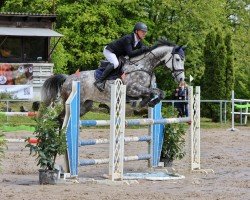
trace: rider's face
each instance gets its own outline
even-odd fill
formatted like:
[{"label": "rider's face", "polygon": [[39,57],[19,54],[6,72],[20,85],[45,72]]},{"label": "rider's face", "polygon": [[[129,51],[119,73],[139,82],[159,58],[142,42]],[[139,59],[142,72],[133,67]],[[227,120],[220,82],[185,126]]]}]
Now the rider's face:
[{"label": "rider's face", "polygon": [[137,33],[140,39],[144,39],[147,33],[146,31],[138,30]]}]

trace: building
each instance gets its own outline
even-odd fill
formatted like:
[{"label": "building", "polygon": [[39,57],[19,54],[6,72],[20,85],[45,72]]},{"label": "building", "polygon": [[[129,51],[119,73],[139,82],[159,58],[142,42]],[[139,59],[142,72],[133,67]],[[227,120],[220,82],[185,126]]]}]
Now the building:
[{"label": "building", "polygon": [[[15,66],[19,67],[19,71],[22,71],[22,69],[27,67],[32,73],[29,83],[31,85],[33,93],[33,100],[40,100],[40,90],[43,83],[47,78],[53,74],[53,63],[51,63],[51,55],[56,45],[62,36],[61,34],[53,30],[53,24],[56,20],[56,15],[52,14],[41,14],[19,13],[0,13],[0,51],[1,55],[0,60],[0,66],[2,65],[0,71],[7,68],[3,66]],[[1,77],[0,73],[0,85],[6,84],[11,85],[10,80],[8,83],[8,77]],[[51,46],[51,39],[54,38],[53,45],[55,46]],[[20,78],[19,83],[24,83]],[[8,73],[9,77],[13,74]]]}]

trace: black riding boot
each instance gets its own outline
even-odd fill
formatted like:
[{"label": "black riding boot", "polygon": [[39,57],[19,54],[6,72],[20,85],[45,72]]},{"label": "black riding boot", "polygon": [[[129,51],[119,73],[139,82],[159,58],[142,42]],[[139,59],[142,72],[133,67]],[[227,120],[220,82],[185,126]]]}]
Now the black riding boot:
[{"label": "black riding boot", "polygon": [[100,92],[104,91],[105,85],[105,80],[108,76],[114,69],[114,65],[111,63],[109,63],[106,67],[100,78],[94,82],[94,85],[97,87]]}]

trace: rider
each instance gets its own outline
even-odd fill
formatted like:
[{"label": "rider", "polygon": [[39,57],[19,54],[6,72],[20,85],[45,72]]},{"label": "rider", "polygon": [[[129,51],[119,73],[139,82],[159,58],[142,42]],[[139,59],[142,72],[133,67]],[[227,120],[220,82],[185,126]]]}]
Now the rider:
[{"label": "rider", "polygon": [[103,73],[99,79],[95,81],[94,85],[98,88],[99,91],[104,91],[105,85],[105,80],[111,72],[119,66],[119,63],[118,58],[121,56],[125,56],[134,57],[149,50],[149,47],[143,45],[142,41],[140,40],[144,39],[147,33],[148,28],[147,28],[146,24],[142,23],[143,22],[139,22],[134,25],[133,33],[126,35],[119,39],[112,42],[106,46],[104,48],[103,53],[106,59],[110,62],[106,67]]}]

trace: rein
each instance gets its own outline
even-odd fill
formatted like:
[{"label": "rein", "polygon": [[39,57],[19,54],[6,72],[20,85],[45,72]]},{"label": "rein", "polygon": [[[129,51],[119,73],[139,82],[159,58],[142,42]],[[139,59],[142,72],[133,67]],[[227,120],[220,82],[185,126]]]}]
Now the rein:
[{"label": "rein", "polygon": [[[171,67],[170,71],[176,79],[184,70],[185,69],[175,69],[174,62],[174,55],[173,51],[171,54],[172,54],[167,61],[164,62],[164,61],[165,60],[161,61],[152,51],[147,52],[150,53],[151,54],[159,61],[160,61],[159,63],[165,62],[164,63],[165,65],[166,66],[168,62],[172,59],[172,69]],[[141,71],[146,73],[149,74],[151,80],[152,78],[153,72],[150,72],[146,70],[142,69],[137,69],[139,70],[135,70],[127,72],[126,75],[131,73]],[[142,58],[133,62],[129,61],[131,60],[129,59],[128,58],[129,64],[133,65],[142,60],[147,56],[147,53],[142,57]],[[175,73],[178,72],[180,73]]]},{"label": "rein", "polygon": [[[175,69],[174,64],[174,53],[170,53],[172,54],[167,61],[164,61],[166,62],[162,61],[159,62],[165,62],[163,63],[166,65],[164,66],[166,66],[168,62],[172,59],[172,69],[170,69],[170,71],[176,79],[183,71],[184,73],[184,69]],[[154,55],[155,58],[157,56],[152,52],[150,51],[151,54]],[[180,72],[176,74],[175,73],[175,72]],[[157,59],[159,60],[158,57]]]}]

